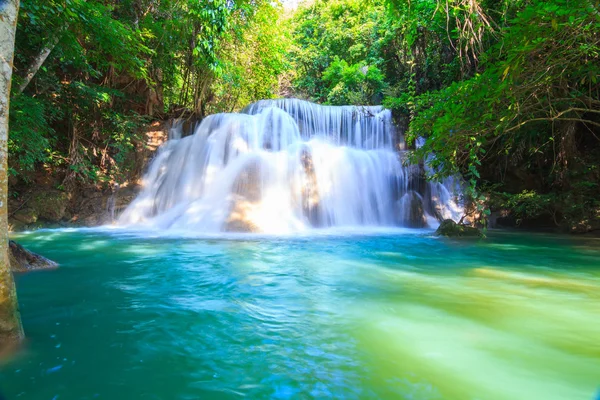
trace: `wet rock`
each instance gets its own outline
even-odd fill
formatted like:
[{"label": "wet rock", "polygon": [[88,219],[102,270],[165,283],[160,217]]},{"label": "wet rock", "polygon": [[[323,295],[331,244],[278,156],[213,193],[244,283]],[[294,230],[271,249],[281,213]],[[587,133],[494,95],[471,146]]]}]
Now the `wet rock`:
[{"label": "wet rock", "polygon": [[133,202],[139,192],[139,187],[134,185],[130,185],[132,186],[122,187],[116,192],[114,204],[114,211],[116,215],[119,215],[127,206]]},{"label": "wet rock", "polygon": [[435,233],[436,236],[457,237],[483,237],[482,232],[477,228],[459,224],[450,219],[445,219],[447,220],[442,221]]},{"label": "wet rock", "polygon": [[318,184],[313,161],[312,155],[309,151],[305,150],[301,152],[301,161],[304,171],[304,175],[301,183],[302,205],[304,215],[306,215],[313,226],[317,227],[322,225],[320,210],[320,197],[318,189]]},{"label": "wet rock", "polygon": [[261,172],[260,163],[253,162],[248,164],[244,170],[237,177],[233,185],[233,189],[230,213],[224,224],[224,230],[228,232],[259,232],[260,230],[252,220],[251,217],[252,212],[258,205],[262,198],[261,177]]},{"label": "wet rock", "polygon": [[101,192],[94,188],[88,188],[84,190],[83,191],[82,196],[86,198],[97,198],[102,197],[102,192]]},{"label": "wet rock", "polygon": [[419,194],[413,191],[409,191],[400,198],[400,200],[396,203],[397,215],[397,221],[402,226],[414,228],[422,228],[427,226],[427,221],[424,210],[423,199]]},{"label": "wet rock", "polygon": [[233,185],[233,193],[243,197],[251,202],[256,202],[261,200],[262,196],[262,189],[261,185],[262,171],[260,163],[256,162],[250,162],[245,168],[237,177]]},{"label": "wet rock", "polygon": [[17,243],[11,240],[9,242],[9,258],[12,271],[19,272],[27,272],[36,270],[53,269],[58,267],[57,263],[37,254],[27,250]]},{"label": "wet rock", "polygon": [[224,227],[225,231],[230,232],[237,232],[250,233],[259,232],[260,230],[250,218],[250,215],[255,205],[242,197],[238,196],[233,203],[232,209]]},{"label": "wet rock", "polygon": [[71,204],[72,209],[65,212],[64,219],[68,220],[70,224],[77,226],[98,226],[112,223],[118,218],[121,213],[134,199],[139,189],[138,185],[130,184],[129,185],[111,190],[113,191],[97,189],[95,193],[92,193],[92,189],[88,189],[88,194],[77,199]]}]

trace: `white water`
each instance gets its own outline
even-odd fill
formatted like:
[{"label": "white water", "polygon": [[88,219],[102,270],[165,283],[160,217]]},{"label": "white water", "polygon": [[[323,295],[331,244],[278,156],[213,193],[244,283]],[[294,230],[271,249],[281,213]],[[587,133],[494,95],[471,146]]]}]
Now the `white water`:
[{"label": "white water", "polygon": [[218,114],[207,117],[197,127],[193,135],[181,138],[181,124],[175,124],[168,141],[161,147],[149,167],[141,193],[119,218],[119,225],[136,225],[155,229],[200,232],[240,231],[244,232],[287,233],[319,228],[367,226],[386,226],[433,227],[438,223],[434,216],[457,219],[462,211],[455,201],[456,186],[451,180],[444,184],[422,182],[419,166],[402,166],[400,149],[405,145],[393,127],[390,111],[380,107],[322,106],[295,99],[259,101],[249,106],[241,114]]}]

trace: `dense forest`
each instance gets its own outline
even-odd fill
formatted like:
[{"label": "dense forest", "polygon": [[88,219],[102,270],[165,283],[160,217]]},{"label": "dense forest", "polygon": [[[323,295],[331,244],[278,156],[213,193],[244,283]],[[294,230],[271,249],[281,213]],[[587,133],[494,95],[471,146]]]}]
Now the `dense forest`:
[{"label": "dense forest", "polygon": [[[391,110],[414,151],[413,160],[434,152],[429,172],[435,179],[460,173],[465,179],[465,193],[472,205],[469,213],[482,221],[491,213],[510,226],[557,227],[567,231],[586,232],[600,228],[600,54],[600,14],[597,0],[506,1],[436,0],[321,0],[301,2],[297,8],[265,0],[230,1],[115,0],[22,0],[19,12],[10,113],[9,158],[11,216],[18,212],[27,223],[38,218],[24,213],[39,204],[67,203],[57,216],[47,215],[49,220],[73,221],[79,201],[90,187],[102,192],[140,177],[139,153],[146,143],[148,127],[174,117],[196,120],[213,113],[237,111],[255,100],[280,97],[297,97],[334,105],[382,104]],[[55,194],[41,199],[33,192],[41,187]]]}]

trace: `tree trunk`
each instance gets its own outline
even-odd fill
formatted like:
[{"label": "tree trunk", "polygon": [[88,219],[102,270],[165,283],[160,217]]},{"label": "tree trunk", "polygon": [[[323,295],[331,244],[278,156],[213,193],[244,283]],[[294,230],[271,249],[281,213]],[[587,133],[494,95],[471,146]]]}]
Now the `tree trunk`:
[{"label": "tree trunk", "polygon": [[8,256],[8,234],[7,203],[8,182],[7,153],[8,128],[10,93],[14,51],[14,44],[19,5],[19,0],[5,0],[0,3],[0,353],[18,343],[23,337],[23,333],[16,295],[16,291]]},{"label": "tree trunk", "polygon": [[29,67],[23,81],[19,87],[19,93],[22,93],[29,84],[49,55],[58,43],[61,37],[67,26],[64,26],[42,49],[33,61]]}]

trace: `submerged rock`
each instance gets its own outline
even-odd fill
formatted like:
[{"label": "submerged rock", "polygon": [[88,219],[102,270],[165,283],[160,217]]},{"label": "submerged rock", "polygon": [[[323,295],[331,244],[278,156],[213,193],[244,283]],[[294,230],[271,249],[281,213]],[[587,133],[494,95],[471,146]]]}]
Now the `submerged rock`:
[{"label": "submerged rock", "polygon": [[459,224],[450,219],[447,219],[442,222],[438,228],[435,233],[436,236],[457,237],[483,237],[482,232],[477,228]]},{"label": "submerged rock", "polygon": [[15,272],[26,272],[35,270],[54,269],[58,267],[57,263],[35,253],[29,251],[14,241],[10,240],[9,243],[9,257],[11,270]]}]

